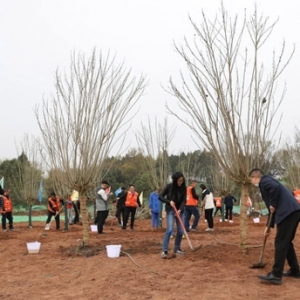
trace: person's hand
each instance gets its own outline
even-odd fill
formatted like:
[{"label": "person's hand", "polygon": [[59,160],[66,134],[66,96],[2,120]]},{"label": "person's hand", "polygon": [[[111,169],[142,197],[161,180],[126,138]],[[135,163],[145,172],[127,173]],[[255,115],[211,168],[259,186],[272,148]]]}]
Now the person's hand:
[{"label": "person's hand", "polygon": [[271,213],[275,213],[276,209],[276,207],[270,206],[269,208]]},{"label": "person's hand", "polygon": [[180,216],[181,211],[179,210],[177,211],[179,216]]},{"label": "person's hand", "polygon": [[175,208],[175,203],[172,199],[170,202],[171,207],[174,208]]}]

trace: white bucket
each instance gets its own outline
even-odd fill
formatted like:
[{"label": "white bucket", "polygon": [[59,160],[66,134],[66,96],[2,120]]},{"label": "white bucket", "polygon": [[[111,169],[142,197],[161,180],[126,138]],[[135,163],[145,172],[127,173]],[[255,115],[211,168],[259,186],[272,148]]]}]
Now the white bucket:
[{"label": "white bucket", "polygon": [[35,253],[39,253],[40,249],[41,243],[36,241],[37,242],[32,242],[26,243],[27,245],[28,253],[32,253],[31,254]]},{"label": "white bucket", "polygon": [[120,256],[121,246],[122,245],[108,245],[106,246],[107,256],[111,258],[116,258]]},{"label": "white bucket", "polygon": [[253,222],[256,223],[260,223],[260,218],[258,216],[257,218],[253,218]]},{"label": "white bucket", "polygon": [[98,231],[97,226],[98,225],[90,225],[91,231],[93,232],[97,232]]}]

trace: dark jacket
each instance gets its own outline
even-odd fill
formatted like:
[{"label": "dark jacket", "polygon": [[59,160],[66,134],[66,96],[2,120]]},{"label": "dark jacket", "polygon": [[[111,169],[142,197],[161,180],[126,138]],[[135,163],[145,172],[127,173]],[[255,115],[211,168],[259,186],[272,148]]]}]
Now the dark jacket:
[{"label": "dark jacket", "polygon": [[296,199],[290,191],[286,187],[276,180],[269,176],[265,175],[262,176],[259,184],[259,188],[261,192],[262,197],[268,209],[271,206],[276,207],[276,212],[275,210],[273,221],[271,224],[272,228],[274,224],[278,224],[284,220],[288,216],[295,211],[300,210],[300,205]]},{"label": "dark jacket", "polygon": [[118,199],[117,204],[117,208],[123,208],[125,205],[126,195],[126,191],[121,191],[117,196]]},{"label": "dark jacket", "polygon": [[170,202],[171,200],[175,202],[175,205],[176,209],[181,211],[183,213],[186,202],[186,188],[182,189],[179,188],[174,191],[173,190],[173,183],[168,183],[165,187],[159,196],[159,200],[165,203],[166,203],[166,205],[165,209],[167,213],[172,209]]},{"label": "dark jacket", "polygon": [[235,197],[231,195],[227,195],[226,197],[225,195],[224,202],[225,206],[228,207],[233,207],[234,202],[235,202],[237,201]]}]

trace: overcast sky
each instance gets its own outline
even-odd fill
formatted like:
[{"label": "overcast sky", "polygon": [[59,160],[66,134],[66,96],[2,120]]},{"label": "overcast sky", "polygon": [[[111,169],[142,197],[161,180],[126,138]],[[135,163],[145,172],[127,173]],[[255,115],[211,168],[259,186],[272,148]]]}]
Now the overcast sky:
[{"label": "overcast sky", "polygon": [[[94,47],[115,53],[120,61],[125,60],[126,66],[132,69],[133,74],[145,74],[150,82],[140,102],[140,110],[133,122],[132,128],[138,128],[139,124],[150,115],[153,119],[156,115],[162,122],[166,115],[164,103],[172,98],[163,90],[162,86],[166,87],[170,76],[178,76],[179,71],[184,65],[173,46],[173,41],[180,45],[184,36],[193,36],[193,31],[188,19],[189,13],[194,21],[200,20],[202,9],[209,15],[214,15],[220,7],[220,0],[25,0],[0,0],[0,71],[1,139],[0,160],[17,157],[16,146],[23,138],[25,134],[40,135],[34,113],[35,105],[54,92],[54,73],[56,69],[67,70],[70,63],[70,55],[73,50],[80,51],[89,55]],[[262,0],[256,2],[260,11],[274,20],[279,16],[279,22],[275,29],[272,40],[273,46],[279,50],[284,38],[290,50],[295,43],[296,52],[290,65],[281,78],[281,82],[286,82],[288,91],[281,109],[283,120],[280,127],[285,137],[292,135],[295,126],[299,125],[300,104],[299,99],[299,64],[300,60],[299,33],[300,23],[299,12],[300,0]],[[170,148],[171,152],[177,153],[181,150],[194,150],[198,147],[192,142],[190,129],[170,118],[169,125],[176,126],[177,132]],[[254,0],[223,0],[224,4],[229,13],[243,15],[243,8],[253,12]],[[129,132],[128,137],[134,140],[133,132]]]}]

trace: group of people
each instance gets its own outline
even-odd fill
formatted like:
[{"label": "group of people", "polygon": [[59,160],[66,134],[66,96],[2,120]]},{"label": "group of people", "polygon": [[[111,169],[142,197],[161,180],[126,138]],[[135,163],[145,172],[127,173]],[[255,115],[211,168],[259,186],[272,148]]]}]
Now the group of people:
[{"label": "group of people", "polygon": [[[300,219],[300,204],[292,193],[281,183],[268,175],[265,175],[261,169],[255,168],[249,174],[251,184],[259,188],[264,202],[269,210],[268,223],[270,220],[272,228],[276,223],[275,249],[273,269],[266,275],[259,275],[258,278],[265,282],[275,284],[281,284],[283,276],[296,278],[300,278],[300,269],[293,242]],[[166,185],[161,194],[159,194],[159,200],[165,203],[166,213],[167,227],[163,237],[161,258],[167,258],[168,254],[170,238],[173,231],[175,221],[177,228],[177,233],[174,244],[173,254],[181,255],[186,253],[181,248],[181,243],[184,230],[183,229],[180,222],[185,209],[191,211],[187,206],[195,207],[196,202],[191,202],[190,197],[197,201],[196,196],[191,190],[196,187],[194,182],[188,190],[185,185],[185,178],[181,172],[176,172],[172,177],[172,183]],[[213,198],[210,191],[204,185],[200,185],[202,192],[202,196],[205,213],[209,228],[213,225],[212,220]],[[285,260],[287,260],[289,266],[288,270],[284,272],[284,268]],[[264,233],[266,237],[270,234],[267,225]],[[224,200],[234,201],[232,196],[228,196]]]},{"label": "group of people", "polygon": [[[129,219],[130,217],[130,229],[133,230],[134,228],[135,216],[137,208],[142,206],[140,201],[139,194],[137,193],[133,184],[130,184],[127,192],[124,186],[121,188],[121,192],[117,196],[116,205],[117,209],[116,213],[116,217],[118,221],[118,225],[122,227],[123,230],[126,230]],[[96,198],[95,202],[96,208],[96,217],[94,222],[97,227],[98,234],[103,234],[103,227],[108,216],[109,210],[109,197],[113,195],[110,191],[110,186],[109,182],[104,180],[101,184],[96,190]]]},{"label": "group of people", "polygon": [[[55,192],[51,192],[49,199],[48,197],[47,214],[47,218],[45,227],[45,231],[50,229],[51,220],[53,216],[54,217],[56,225],[56,230],[60,230],[60,213],[62,209],[64,206],[64,200],[57,196]],[[70,191],[66,200],[66,202],[67,216],[69,225],[73,225],[74,224],[79,223],[80,215],[80,204],[79,195],[77,191],[75,190],[71,190],[73,191]],[[73,209],[74,211],[74,218],[73,216]]]},{"label": "group of people", "polygon": [[2,229],[3,231],[7,231],[6,220],[8,220],[9,224],[9,230],[14,230],[13,221],[13,207],[12,200],[10,196],[10,189],[3,189],[1,185],[0,186],[0,212],[2,216]]}]

